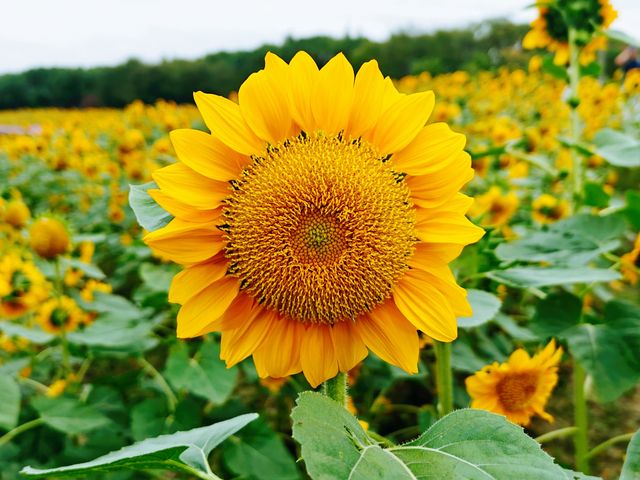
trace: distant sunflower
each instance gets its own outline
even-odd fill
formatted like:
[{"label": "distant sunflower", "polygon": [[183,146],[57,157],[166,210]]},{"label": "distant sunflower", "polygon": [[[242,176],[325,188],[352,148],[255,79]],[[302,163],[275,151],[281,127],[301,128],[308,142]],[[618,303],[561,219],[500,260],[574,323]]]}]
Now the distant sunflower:
[{"label": "distant sunflower", "polygon": [[563,199],[559,199],[549,194],[543,194],[532,201],[532,216],[535,221],[542,224],[549,224],[567,217],[570,211],[568,202]]},{"label": "distant sunflower", "polygon": [[577,43],[581,48],[580,63],[588,64],[595,60],[596,51],[606,47],[606,37],[597,34],[597,29],[606,29],[617,17],[617,12],[612,6],[609,0],[554,0],[556,1],[538,3],[539,16],[531,24],[531,29],[525,36],[523,40],[523,47],[527,49],[546,48],[551,52],[555,52],[554,63],[558,65],[565,65],[569,60],[569,24],[578,31]]},{"label": "distant sunflower", "polygon": [[48,296],[49,286],[45,278],[33,263],[23,260],[17,253],[9,253],[0,258],[0,318],[14,319],[26,314],[34,307]]},{"label": "distant sunflower", "polygon": [[37,320],[43,330],[51,333],[70,332],[76,329],[83,321],[84,313],[72,298],[65,296],[51,299],[44,303],[38,311]]},{"label": "distant sunflower", "polygon": [[471,314],[465,290],[458,286],[447,264],[459,255],[464,245],[477,241],[484,233],[464,216],[472,201],[458,190],[473,177],[469,155],[463,151],[465,138],[441,122],[424,126],[434,106],[433,92],[400,95],[389,78],[383,77],[375,61],[366,62],[355,76],[351,64],[339,53],[320,70],[308,54],[300,51],[289,64],[269,52],[264,69],[251,75],[238,90],[238,104],[223,97],[197,92],[194,99],[212,135],[189,129],[172,131],[171,138],[180,162],[156,171],[153,177],[161,189],[149,191],[153,198],[175,217],[168,225],[145,236],[145,242],[156,251],[185,267],[172,281],[168,300],[182,305],[177,321],[178,337],[194,337],[213,331],[222,331],[221,356],[230,367],[252,354],[259,376],[283,377],[302,371],[314,387],[341,371],[348,371],[367,355],[367,347],[387,362],[416,373],[419,349],[417,329],[441,341],[452,341],[457,335],[456,316]]},{"label": "distant sunflower", "polygon": [[513,422],[525,426],[529,424],[532,416],[537,414],[551,423],[554,419],[544,409],[550,395],[558,380],[557,370],[562,354],[562,347],[557,348],[553,339],[543,350],[531,358],[525,350],[519,349],[512,353],[507,362],[500,364],[496,362],[484,368],[472,376],[466,379],[467,390],[472,399],[471,407],[486,410],[504,415]]},{"label": "distant sunflower", "polygon": [[640,268],[640,232],[636,237],[632,250],[621,256],[620,269],[623,276],[631,285],[635,285],[638,283]]}]

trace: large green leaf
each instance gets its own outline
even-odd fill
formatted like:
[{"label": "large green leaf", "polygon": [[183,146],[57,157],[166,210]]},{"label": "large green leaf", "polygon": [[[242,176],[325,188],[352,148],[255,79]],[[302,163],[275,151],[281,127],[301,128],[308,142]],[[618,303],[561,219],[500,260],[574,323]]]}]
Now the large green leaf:
[{"label": "large green leaf", "polygon": [[626,458],[621,473],[620,480],[640,480],[640,429],[633,436],[628,446]]},{"label": "large green leaf", "polygon": [[173,217],[155,202],[148,193],[148,189],[156,189],[160,187],[153,181],[140,185],[130,185],[129,199],[129,203],[134,213],[139,224],[148,231],[153,231],[163,227],[169,223]]},{"label": "large green leaf", "polygon": [[17,323],[8,321],[0,321],[0,330],[10,337],[19,337],[24,338],[35,344],[45,344],[54,340],[56,336],[46,332],[39,327],[26,327]]},{"label": "large green leaf", "polygon": [[488,292],[472,289],[468,289],[468,301],[470,302],[473,312],[471,317],[458,317],[457,321],[460,328],[467,328],[476,327],[485,323],[493,319],[498,312],[502,303],[498,297]]},{"label": "large green leaf", "polygon": [[16,426],[18,421],[20,410],[21,392],[18,384],[11,376],[4,374],[0,374],[0,429],[10,430]]},{"label": "large green leaf", "polygon": [[602,31],[607,37],[637,48],[640,48],[640,40],[633,37],[624,32],[617,30],[611,29],[607,29]]},{"label": "large green leaf", "polygon": [[530,233],[519,240],[499,245],[496,250],[496,254],[502,261],[543,262],[557,266],[564,266],[573,267],[584,266],[602,253],[612,251],[620,245],[618,239],[624,233],[625,225],[621,216],[614,215],[605,217],[581,214],[559,222],[551,226],[545,231]]},{"label": "large green leaf", "polygon": [[52,428],[64,433],[71,434],[76,434],[86,432],[109,424],[111,420],[96,409],[90,405],[83,404],[72,398],[64,397],[53,398],[43,397],[37,397],[32,400],[32,405],[38,412],[45,423]]},{"label": "large green leaf", "polygon": [[302,445],[302,456],[306,464],[308,472],[312,479],[354,478],[362,480],[369,479],[425,479],[442,480],[463,478],[471,480],[503,479],[536,480],[567,478],[562,469],[519,427],[507,421],[504,417],[480,410],[458,410],[438,421],[416,440],[397,447],[383,448],[370,438],[351,414],[346,409],[327,397],[313,392],[305,392],[299,396],[296,407],[292,413],[294,438]]},{"label": "large green leaf", "polygon": [[624,133],[608,128],[606,128],[596,133],[593,140],[596,147],[596,153],[612,165],[620,167],[636,167],[640,166],[640,141]]},{"label": "large green leaf", "polygon": [[550,337],[561,337],[563,332],[568,329],[573,327],[579,323],[582,310],[582,303],[579,298],[567,292],[560,292],[551,294],[537,304],[535,314],[529,324],[531,330],[542,339]]},{"label": "large green leaf", "polygon": [[188,472],[192,474],[196,473],[207,476],[212,479],[218,478],[211,472],[207,459],[210,452],[224,440],[257,418],[257,414],[245,414],[226,421],[220,422],[209,426],[148,439],[103,456],[91,461],[68,466],[44,470],[26,467],[20,472],[25,475],[50,478],[54,476],[72,476],[85,475],[90,473],[124,469],[144,470],[149,469],[161,469]]},{"label": "large green leaf", "polygon": [[506,270],[489,272],[487,276],[499,282],[520,288],[553,286],[584,283],[605,282],[616,280],[620,278],[620,274],[612,270],[586,267],[566,268],[522,267],[515,267]]},{"label": "large green leaf", "polygon": [[634,349],[640,342],[640,323],[631,319],[624,319],[605,324],[594,325],[588,324],[581,324],[565,332],[563,336],[567,339],[571,353],[585,370],[592,376],[594,392],[599,400],[606,402],[615,400],[626,391],[634,387],[640,380],[640,350]]},{"label": "large green leaf", "polygon": [[292,480],[299,479],[300,475],[293,458],[279,437],[265,422],[258,420],[250,425],[238,434],[231,437],[224,445],[223,456],[224,463],[233,473],[247,479],[256,480]]},{"label": "large green leaf", "polygon": [[179,343],[172,347],[166,366],[164,375],[176,390],[184,389],[211,402],[218,403],[223,403],[231,393],[235,384],[238,372],[236,368],[227,369],[219,357],[219,344],[211,342],[204,342],[201,347],[197,356],[190,358],[188,352],[187,344]]}]

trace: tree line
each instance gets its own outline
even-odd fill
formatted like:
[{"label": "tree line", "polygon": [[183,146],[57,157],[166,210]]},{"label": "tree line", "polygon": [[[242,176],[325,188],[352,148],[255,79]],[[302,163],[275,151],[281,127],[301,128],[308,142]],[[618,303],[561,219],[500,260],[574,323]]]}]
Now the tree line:
[{"label": "tree line", "polygon": [[298,50],[305,50],[321,65],[341,50],[356,68],[372,58],[377,59],[383,72],[393,78],[426,71],[436,74],[464,69],[471,72],[496,68],[500,66],[525,67],[530,54],[520,49],[520,41],[528,29],[527,25],[514,24],[506,20],[496,19],[467,27],[420,34],[404,32],[394,34],[387,41],[375,42],[362,37],[346,37],[338,39],[322,36],[300,39],[288,38],[280,45],[265,44],[252,51],[225,52],[213,53],[194,60],[167,60],[157,64],[146,64],[134,58],[114,67],[80,68],[36,68],[20,73],[0,76],[0,109],[28,107],[68,107],[101,106],[121,107],[137,99],[150,103],[162,99],[183,103],[192,101],[192,92],[199,90],[225,95],[237,89],[247,76],[263,67],[265,53],[270,50],[288,61]]}]

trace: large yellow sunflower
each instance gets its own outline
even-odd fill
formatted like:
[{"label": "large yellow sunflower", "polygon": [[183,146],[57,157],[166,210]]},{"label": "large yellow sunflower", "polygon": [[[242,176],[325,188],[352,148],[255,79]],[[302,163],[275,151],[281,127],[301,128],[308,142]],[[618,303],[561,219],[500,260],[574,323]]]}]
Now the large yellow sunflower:
[{"label": "large yellow sunflower", "polygon": [[553,421],[553,417],[547,413],[544,409],[550,395],[558,380],[557,367],[562,355],[562,348],[555,345],[555,340],[552,340],[542,351],[532,357],[523,349],[518,349],[512,353],[507,362],[500,364],[494,362],[466,379],[467,390],[472,399],[471,407],[486,410],[504,415],[513,422],[525,426],[529,424],[533,415],[537,414],[549,422]]},{"label": "large yellow sunflower", "polygon": [[597,51],[606,48],[606,38],[598,33],[595,28],[607,29],[617,17],[617,12],[612,6],[609,0],[586,0],[578,2],[574,0],[539,1],[538,6],[539,15],[531,24],[531,30],[525,35],[522,46],[526,49],[546,48],[551,52],[555,52],[554,63],[558,65],[566,65],[569,60],[569,23],[579,31],[577,40],[580,47],[582,47],[580,58],[581,64],[588,64],[595,60]]},{"label": "large yellow sunflower", "polygon": [[367,347],[388,362],[416,373],[419,349],[417,329],[441,341],[452,341],[457,335],[456,316],[471,314],[465,290],[458,286],[447,264],[459,255],[464,245],[477,241],[484,233],[464,216],[473,200],[458,192],[473,176],[469,155],[463,151],[465,138],[441,122],[424,126],[435,104],[433,91],[403,96],[388,79],[383,77],[375,61],[366,62],[355,76],[351,64],[339,53],[320,70],[309,55],[300,51],[288,64],[274,54],[266,54],[265,69],[251,75],[239,89],[238,104],[220,96],[196,92],[195,101],[211,134],[189,129],[172,131],[171,138],[180,162],[156,171],[153,176],[160,188],[148,193],[175,217],[167,226],[146,235],[145,242],[156,251],[185,267],[170,285],[169,301],[183,305],[176,320],[178,337],[194,337],[213,331],[222,331],[221,356],[229,367],[252,355],[260,377],[282,377],[302,371],[313,386],[352,368],[367,355]]}]

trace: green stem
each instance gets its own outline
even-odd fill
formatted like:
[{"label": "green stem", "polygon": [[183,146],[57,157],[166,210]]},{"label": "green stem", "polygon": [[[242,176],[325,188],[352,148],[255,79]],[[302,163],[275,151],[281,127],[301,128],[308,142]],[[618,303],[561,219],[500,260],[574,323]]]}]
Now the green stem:
[{"label": "green stem", "polygon": [[178,402],[177,398],[175,394],[165,379],[159,371],[149,362],[143,357],[138,358],[139,363],[147,373],[151,375],[156,381],[162,390],[165,394],[170,412],[174,412]]},{"label": "green stem", "polygon": [[633,436],[634,432],[620,435],[611,438],[603,442],[592,449],[588,452],[587,458],[589,459],[607,450],[611,446],[617,443],[625,442],[629,442]]},{"label": "green stem", "polygon": [[573,436],[577,431],[576,427],[572,426],[551,431],[541,435],[535,438],[537,442],[542,444],[553,440],[560,439],[570,436]]},{"label": "green stem", "polygon": [[347,388],[347,373],[339,372],[335,377],[324,382],[323,387],[323,393],[342,405],[346,408],[348,399]]},{"label": "green stem", "polygon": [[[576,30],[570,27],[568,32],[569,54],[569,65],[568,69],[569,83],[569,90],[570,124],[570,138],[574,144],[579,141],[581,134],[580,120],[577,108],[579,101],[579,95],[578,91],[580,76],[580,69],[579,59],[580,49],[576,42]],[[578,210],[581,204],[582,199],[583,181],[583,172],[582,157],[575,149],[571,149],[570,152],[572,159],[572,198],[574,206],[574,211]]]},{"label": "green stem", "polygon": [[391,448],[396,446],[392,441],[381,435],[373,431],[369,430],[368,429],[367,434],[367,435],[374,440],[383,445]]},{"label": "green stem", "polygon": [[44,423],[44,420],[41,418],[37,418],[14,428],[1,437],[0,438],[0,447],[10,442],[13,438],[22,433],[38,426]]},{"label": "green stem", "polygon": [[585,384],[586,374],[584,370],[574,358],[573,373],[574,407],[574,422],[577,429],[574,436],[575,458],[575,465],[577,470],[585,474],[589,474],[589,465],[588,456],[589,452],[588,439],[588,419],[587,406],[585,392]]},{"label": "green stem", "polygon": [[436,376],[438,399],[438,411],[440,418],[453,411],[453,386],[451,362],[451,344],[434,340],[434,348],[436,360]]}]

